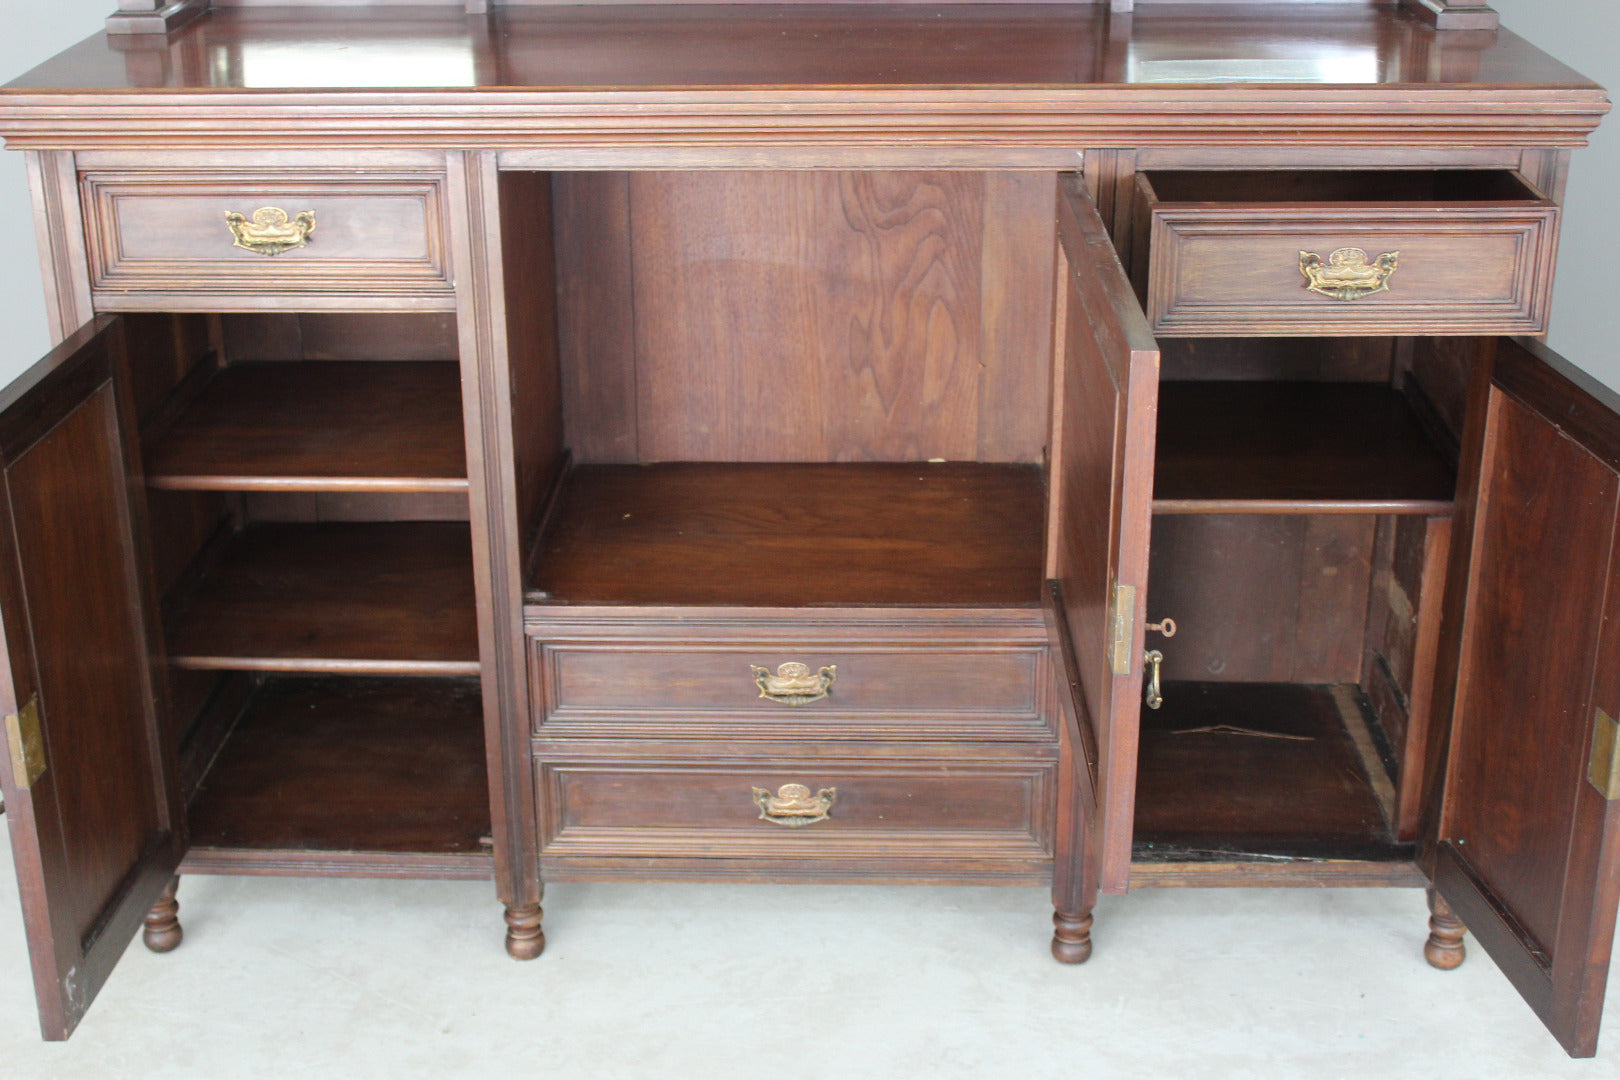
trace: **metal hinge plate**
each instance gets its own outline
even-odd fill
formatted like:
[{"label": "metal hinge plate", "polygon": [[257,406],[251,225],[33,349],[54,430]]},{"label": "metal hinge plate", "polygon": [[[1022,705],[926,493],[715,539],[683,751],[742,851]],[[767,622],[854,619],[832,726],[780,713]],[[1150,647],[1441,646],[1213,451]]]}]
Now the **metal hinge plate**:
[{"label": "metal hinge plate", "polygon": [[7,742],[16,786],[23,790],[29,789],[46,772],[45,747],[39,707],[39,697],[36,691],[18,713],[8,714],[5,718]]},{"label": "metal hinge plate", "polygon": [[1588,779],[1607,800],[1613,801],[1620,798],[1620,724],[1602,709],[1596,708],[1594,718],[1592,744],[1588,770]]},{"label": "metal hinge plate", "polygon": [[1136,586],[1116,584],[1112,588],[1112,605],[1109,617],[1109,657],[1113,674],[1117,676],[1127,676],[1132,674],[1134,627],[1136,608]]}]

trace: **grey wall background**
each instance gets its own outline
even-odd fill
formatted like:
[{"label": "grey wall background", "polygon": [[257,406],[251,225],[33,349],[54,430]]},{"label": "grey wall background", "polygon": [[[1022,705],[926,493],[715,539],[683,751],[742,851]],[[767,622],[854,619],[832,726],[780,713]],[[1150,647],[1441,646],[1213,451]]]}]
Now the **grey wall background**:
[{"label": "grey wall background", "polygon": [[[1617,115],[1600,128],[1590,148],[1577,152],[1568,194],[1555,309],[1548,343],[1614,388],[1620,389],[1620,293],[1608,277],[1620,228],[1620,199],[1609,194],[1620,187],[1620,119]],[[0,153],[0,326],[6,327],[0,352],[0,382],[11,379],[49,347],[27,187],[20,153]],[[1494,0],[1505,25],[1620,95],[1620,3],[1615,0]],[[8,20],[6,35],[0,36],[0,81],[11,80],[54,53],[99,30],[115,0],[56,0],[49,4],[29,4],[26,19]],[[11,7],[21,7],[25,0],[6,0]]]}]

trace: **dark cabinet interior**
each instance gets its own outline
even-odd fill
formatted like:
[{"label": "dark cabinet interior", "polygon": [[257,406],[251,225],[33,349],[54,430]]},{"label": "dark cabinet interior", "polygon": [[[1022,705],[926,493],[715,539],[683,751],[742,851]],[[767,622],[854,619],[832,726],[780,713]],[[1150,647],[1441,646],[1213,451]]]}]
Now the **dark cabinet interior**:
[{"label": "dark cabinet interior", "polygon": [[127,315],[129,381],[144,469],[153,566],[167,660],[167,712],[178,744],[191,841],[188,867],[343,873],[409,872],[488,877],[490,818],[457,344],[453,316],[311,314]]}]

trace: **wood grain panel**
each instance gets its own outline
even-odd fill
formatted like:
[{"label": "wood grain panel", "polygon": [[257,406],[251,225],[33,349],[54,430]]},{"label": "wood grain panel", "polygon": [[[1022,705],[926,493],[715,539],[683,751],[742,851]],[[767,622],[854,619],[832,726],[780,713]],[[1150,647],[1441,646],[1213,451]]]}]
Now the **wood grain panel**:
[{"label": "wood grain panel", "polygon": [[550,176],[543,173],[512,173],[500,177],[500,214],[503,277],[506,294],[506,337],[519,534],[527,539],[538,526],[545,501],[563,466],[563,407],[558,355],[557,272],[553,238],[553,214]]},{"label": "wood grain panel", "polygon": [[[1054,364],[1063,368],[1054,385],[1052,445],[1057,449],[1052,486],[1053,571],[1061,584],[1065,620],[1073,640],[1072,675],[1079,680],[1087,723],[1093,725],[1099,757],[1097,781],[1100,809],[1091,828],[1100,830],[1094,847],[1102,890],[1123,891],[1128,885],[1148,565],[1159,353],[1104,227],[1076,177],[1060,178],[1058,205],[1059,272]],[[1126,641],[1116,644],[1111,623],[1116,585],[1132,589],[1133,605],[1120,613],[1127,626]],[[1118,669],[1110,661],[1121,650],[1125,663]]]},{"label": "wood grain panel", "polygon": [[[875,738],[986,738],[1051,740],[1053,734],[1046,695],[1048,674],[1045,646],[974,650],[933,646],[860,643],[852,626],[849,641],[837,643],[753,642],[724,648],[676,644],[625,646],[534,641],[530,660],[542,697],[534,719],[543,734],[620,732],[670,736],[724,731],[732,737]],[[827,698],[794,707],[763,699],[750,668],[757,665],[774,673],[782,662],[805,662],[814,671],[831,665],[836,671]]]},{"label": "wood grain panel", "polygon": [[1379,510],[1431,513],[1448,512],[1454,495],[1454,470],[1402,396],[1387,384],[1228,381],[1166,382],[1161,390],[1154,490],[1155,513],[1240,512],[1366,513]]},{"label": "wood grain panel", "polygon": [[[1614,543],[1620,482],[1614,471],[1512,398],[1497,393],[1492,402],[1494,455],[1484,479],[1477,544],[1482,556],[1472,569],[1472,599],[1464,655],[1463,694],[1458,702],[1448,784],[1448,836],[1460,842],[1469,865],[1490,890],[1512,898],[1513,916],[1545,954],[1551,955],[1559,934],[1570,832],[1585,769],[1592,672],[1603,612],[1588,590],[1568,588],[1569,581],[1606,581]],[[1557,536],[1557,558],[1549,558],[1547,538]]]},{"label": "wood grain panel", "polygon": [[1351,337],[1167,338],[1160,343],[1163,350],[1162,369],[1164,382],[1191,380],[1201,381],[1232,380],[1287,382],[1391,382],[1396,342],[1393,338],[1361,335]]},{"label": "wood grain panel", "polygon": [[451,362],[329,362],[234,364],[220,372],[152,446],[147,459],[148,482],[157,487],[178,490],[466,493],[467,477],[459,372]]},{"label": "wood grain panel", "polygon": [[[120,296],[135,291],[222,298],[217,303],[229,309],[232,295],[267,292],[308,297],[366,293],[439,295],[448,307],[451,290],[440,178],[368,177],[363,180],[318,170],[305,177],[268,180],[265,173],[202,173],[192,176],[139,172],[85,173],[80,177],[93,289],[100,307],[117,307]],[[223,216],[227,209],[249,214],[264,206],[278,206],[290,215],[313,209],[317,222],[307,245],[270,257],[236,246]]]},{"label": "wood grain panel", "polygon": [[185,846],[179,783],[162,679],[162,657],[149,572],[133,408],[124,379],[122,326],[111,319],[85,326],[0,392],[0,651],[0,710],[13,715],[33,710],[41,727],[44,772],[19,785],[9,751],[3,755],[0,784],[16,865],[42,1032],[49,1039],[65,1039],[85,1013],[174,871]]},{"label": "wood grain panel", "polygon": [[66,863],[58,868],[70,906],[64,913],[75,939],[84,941],[164,822],[153,770],[129,765],[153,757],[147,730],[123,710],[136,703],[150,707],[145,658],[128,560],[106,556],[130,550],[112,389],[109,384],[68,415],[54,433],[6,465],[16,558],[36,575],[29,610],[41,708],[46,718],[48,782],[35,796],[54,799]]},{"label": "wood grain panel", "polygon": [[[1045,325],[1050,313],[1050,175],[956,172],[635,173],[627,183],[632,283],[592,285],[610,313],[573,316],[572,339],[602,342],[602,370],[574,373],[570,433],[582,432],[591,454],[628,455],[627,419],[635,416],[639,460],[1038,460],[1044,443]],[[619,193],[608,180],[589,185],[576,179],[566,191],[574,226],[601,230],[590,264],[610,281],[624,243],[616,217]],[[613,312],[633,298],[636,355],[627,362]],[[633,405],[600,396],[633,380],[638,393]],[[583,432],[585,416],[600,416],[606,435]],[[596,361],[570,351],[569,364]]]},{"label": "wood grain panel", "polygon": [[1054,172],[984,173],[981,287],[981,327],[978,461],[1039,462],[1048,437],[1050,328],[1052,319],[1054,258],[1052,209],[1057,189]]},{"label": "wood grain panel", "polygon": [[1272,515],[1173,515],[1154,518],[1146,617],[1156,621],[1170,616],[1179,628],[1176,638],[1154,644],[1164,655],[1163,678],[1174,680],[1287,682],[1293,671],[1304,548],[1305,519]]},{"label": "wood grain panel", "polygon": [[1153,647],[1164,653],[1164,678],[1224,682],[1356,682],[1361,675],[1375,519],[1342,515],[1170,515],[1154,517],[1147,618],[1174,618],[1179,632],[1172,640],[1154,639]]},{"label": "wood grain panel", "polygon": [[288,852],[320,853],[337,868],[358,853],[460,854],[488,860],[480,840],[490,833],[490,808],[479,688],[475,680],[343,678],[272,678],[256,690],[199,790],[189,815],[195,856],[227,848],[279,858]]},{"label": "wood grain panel", "polygon": [[1043,492],[1040,471],[1032,466],[953,463],[907,465],[869,462],[850,464],[691,463],[636,466],[586,466],[571,471],[550,531],[541,545],[529,582],[536,598],[565,603],[797,606],[840,604],[920,604],[1037,605],[1040,601]]},{"label": "wood grain panel", "polygon": [[977,455],[980,299],[979,282],[983,184],[974,174],[735,173],[686,175],[636,174],[631,182],[641,445],[643,460],[971,460]]},{"label": "wood grain panel", "polygon": [[1620,398],[1537,343],[1502,341],[1476,359],[1462,462],[1467,480],[1446,599],[1431,746],[1429,772],[1437,772],[1440,752],[1448,752],[1442,813],[1425,838],[1435,846],[1430,872],[1437,887],[1561,1043],[1575,1057],[1594,1054],[1620,896],[1620,804],[1596,788],[1587,768],[1603,713],[1620,708],[1613,629],[1620,606],[1620,424],[1616,418]]},{"label": "wood grain panel", "polygon": [[1376,524],[1375,518],[1357,515],[1315,515],[1307,517],[1303,548],[1307,558],[1300,581],[1298,625],[1293,680],[1312,684],[1354,683],[1361,672],[1371,576],[1371,560]]},{"label": "wood grain panel", "polygon": [[1165,850],[1304,858],[1377,859],[1393,846],[1378,802],[1349,735],[1331,686],[1173,682],[1164,687],[1164,707],[1144,714],[1136,815],[1138,852],[1162,857]]},{"label": "wood grain panel", "polygon": [[636,342],[632,282],[630,197],[630,173],[556,173],[552,179],[557,277],[558,343],[567,445],[578,464],[638,462],[636,406]]},{"label": "wood grain panel", "polygon": [[[1548,318],[1559,209],[1508,172],[1347,173],[1159,172],[1139,176],[1138,197],[1151,211],[1150,265],[1138,277],[1155,333],[1207,336],[1306,333],[1541,333]],[[1310,291],[1300,268],[1301,252],[1328,253],[1346,247],[1362,248],[1370,257],[1398,251],[1399,267],[1386,290],[1348,303]]]},{"label": "wood grain panel", "polygon": [[1374,571],[1361,682],[1398,763],[1397,830],[1402,841],[1415,840],[1433,694],[1440,618],[1452,524],[1451,517],[1381,517],[1373,555]]},{"label": "wood grain panel", "polygon": [[169,629],[172,662],[195,669],[458,675],[478,672],[478,647],[468,527],[452,523],[393,523],[377,524],[259,525],[240,534],[181,603]]},{"label": "wood grain panel", "polygon": [[378,314],[279,311],[226,313],[217,317],[222,331],[225,363],[289,360],[344,361],[454,361],[458,354],[456,318],[453,313],[390,312]]},{"label": "wood grain panel", "polygon": [[[913,751],[901,759],[877,761],[830,757],[723,760],[710,750],[684,762],[672,747],[668,764],[551,756],[536,768],[543,826],[542,857],[548,869],[576,859],[636,860],[648,875],[663,876],[708,861],[747,859],[766,878],[773,860],[796,862],[796,876],[829,879],[876,875],[897,880],[958,872],[970,879],[995,875],[1026,880],[1050,880],[1052,761],[930,759]],[[837,790],[829,818],[805,828],[787,828],[762,818],[751,789],[759,786],[773,793],[789,782]]]}]

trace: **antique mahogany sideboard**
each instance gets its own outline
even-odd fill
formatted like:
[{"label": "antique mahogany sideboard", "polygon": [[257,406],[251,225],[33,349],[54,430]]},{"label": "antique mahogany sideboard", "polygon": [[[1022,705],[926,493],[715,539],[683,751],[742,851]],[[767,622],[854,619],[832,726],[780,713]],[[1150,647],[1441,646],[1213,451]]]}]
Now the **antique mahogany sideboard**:
[{"label": "antique mahogany sideboard", "polygon": [[1620,399],[1543,348],[1567,168],[1609,105],[1602,90],[1512,35],[1479,0],[1159,4],[384,7],[124,0],[108,27],[0,92],[0,136],[27,156],[56,349],[0,394],[0,603],[7,738],[0,767],[45,1037],[67,1037],[138,930],[159,951],[179,944],[176,875],[220,873],[493,878],[514,957],[539,956],[544,879],[783,880],[1050,884],[1058,960],[1086,960],[1096,893],[1152,886],[1427,884],[1432,964],[1456,966],[1466,925],[1571,1054],[1594,1054],[1620,886]]}]

